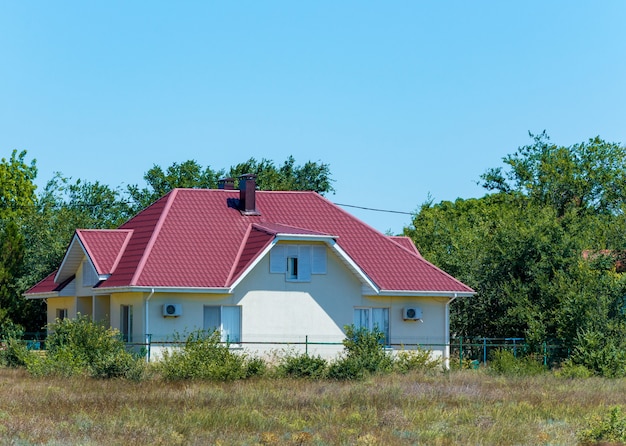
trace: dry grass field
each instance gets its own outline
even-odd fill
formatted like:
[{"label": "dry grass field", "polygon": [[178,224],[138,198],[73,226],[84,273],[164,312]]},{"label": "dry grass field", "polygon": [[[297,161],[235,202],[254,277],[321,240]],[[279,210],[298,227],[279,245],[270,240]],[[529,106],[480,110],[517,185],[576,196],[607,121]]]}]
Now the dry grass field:
[{"label": "dry grass field", "polygon": [[626,405],[626,381],[599,379],[569,380],[549,374],[525,378],[501,377],[473,370],[436,374],[385,375],[358,382],[344,382],[263,378],[223,383],[205,382],[166,382],[154,379],[136,383],[123,380],[98,380],[83,378],[33,378],[23,370],[1,368],[0,373],[0,444],[21,445],[397,445],[577,445],[577,432],[595,416],[604,416],[613,407]]}]

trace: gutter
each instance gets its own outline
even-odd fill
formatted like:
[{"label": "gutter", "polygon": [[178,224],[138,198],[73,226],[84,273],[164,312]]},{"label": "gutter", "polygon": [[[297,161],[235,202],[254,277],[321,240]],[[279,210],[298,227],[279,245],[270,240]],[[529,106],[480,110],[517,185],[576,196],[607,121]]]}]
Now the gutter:
[{"label": "gutter", "polygon": [[445,311],[444,334],[445,338],[444,343],[445,344],[444,363],[445,367],[449,369],[450,355],[450,304],[459,297],[458,293],[454,293],[453,297],[449,299],[445,306]]},{"label": "gutter", "polygon": [[149,301],[155,293],[155,289],[153,287],[150,293],[147,297],[145,301],[145,338],[147,349],[146,358],[147,362],[150,362],[150,346],[151,336],[149,328]]}]

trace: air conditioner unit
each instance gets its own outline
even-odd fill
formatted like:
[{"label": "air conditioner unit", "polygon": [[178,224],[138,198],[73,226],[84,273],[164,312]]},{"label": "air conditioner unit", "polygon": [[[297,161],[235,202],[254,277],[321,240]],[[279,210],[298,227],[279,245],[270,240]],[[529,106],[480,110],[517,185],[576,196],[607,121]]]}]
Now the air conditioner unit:
[{"label": "air conditioner unit", "polygon": [[421,308],[415,307],[407,307],[403,308],[403,319],[406,320],[414,321],[421,320],[422,318],[422,312]]},{"label": "air conditioner unit", "polygon": [[162,310],[163,308],[163,316],[166,317],[177,317],[182,315],[182,305],[180,304],[164,304]]}]

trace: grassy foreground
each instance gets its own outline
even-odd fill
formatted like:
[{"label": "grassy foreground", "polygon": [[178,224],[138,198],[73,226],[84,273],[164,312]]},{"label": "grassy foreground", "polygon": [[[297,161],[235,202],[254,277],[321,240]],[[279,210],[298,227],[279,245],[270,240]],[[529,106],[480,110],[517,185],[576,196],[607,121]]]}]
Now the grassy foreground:
[{"label": "grassy foreground", "polygon": [[34,378],[22,369],[0,368],[0,444],[29,445],[254,445],[258,444],[297,445],[389,445],[400,444],[447,445],[576,445],[578,432],[595,416],[604,416],[611,407],[626,405],[626,381],[595,378],[574,380],[555,377],[551,374],[521,378],[493,376],[480,371],[461,371],[434,375],[414,374],[381,376],[358,382],[323,381],[267,378],[223,383],[185,381],[176,383],[151,380],[137,383],[124,380],[99,380],[84,378]]}]

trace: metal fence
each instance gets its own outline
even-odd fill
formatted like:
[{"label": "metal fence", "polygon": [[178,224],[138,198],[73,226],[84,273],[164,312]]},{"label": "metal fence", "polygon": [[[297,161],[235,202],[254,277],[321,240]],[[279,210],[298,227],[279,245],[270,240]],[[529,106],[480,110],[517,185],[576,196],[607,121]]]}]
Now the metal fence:
[{"label": "metal fence", "polygon": [[[560,344],[552,342],[544,342],[530,346],[524,338],[516,337],[501,338],[481,337],[459,337],[452,338],[448,344],[426,342],[397,344],[389,344],[384,347],[395,350],[412,350],[416,349],[435,350],[449,350],[450,365],[457,364],[461,367],[475,367],[486,364],[493,358],[494,352],[504,350],[512,352],[515,357],[524,357],[531,355],[546,366],[550,367],[569,357],[570,353],[569,349]],[[244,349],[284,350],[295,349],[307,354],[311,353],[320,348],[342,349],[343,343],[339,341],[325,341],[315,337],[305,336],[286,341],[272,341],[257,339],[252,341],[232,343],[224,342],[234,347]],[[186,341],[169,339],[162,337],[155,338],[151,335],[146,335],[142,342],[126,342],[127,347],[131,350],[145,355],[149,361],[154,350],[160,348],[173,348],[182,346]],[[24,334],[21,340],[29,350],[46,350],[46,332],[33,332]],[[0,332],[0,345],[7,336]]]}]

